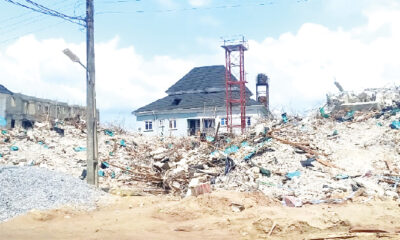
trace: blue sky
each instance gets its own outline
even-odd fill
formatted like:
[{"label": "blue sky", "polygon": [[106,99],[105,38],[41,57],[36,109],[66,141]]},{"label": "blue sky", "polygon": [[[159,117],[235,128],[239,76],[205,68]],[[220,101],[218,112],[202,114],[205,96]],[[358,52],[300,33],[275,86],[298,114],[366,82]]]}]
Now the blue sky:
[{"label": "blue sky", "polygon": [[[164,91],[193,67],[204,65],[224,64],[223,51],[220,47],[220,38],[243,35],[249,40],[250,48],[246,55],[246,66],[248,85],[254,92],[254,78],[260,71],[271,77],[271,104],[276,110],[298,112],[315,107],[324,102],[326,93],[336,91],[332,83],[335,77],[348,90],[357,90],[367,87],[378,87],[399,83],[400,74],[398,57],[400,53],[399,41],[400,9],[398,0],[244,0],[95,0],[95,29],[98,105],[104,119],[118,118],[130,122],[131,118],[124,118],[130,111],[166,95]],[[1,0],[0,6],[0,82],[13,91],[80,104],[85,104],[85,93],[84,72],[62,55],[61,50],[68,47],[85,60],[85,31],[79,26],[56,18],[35,13]],[[36,0],[41,4],[70,15],[83,15],[85,11],[84,0]]]}]

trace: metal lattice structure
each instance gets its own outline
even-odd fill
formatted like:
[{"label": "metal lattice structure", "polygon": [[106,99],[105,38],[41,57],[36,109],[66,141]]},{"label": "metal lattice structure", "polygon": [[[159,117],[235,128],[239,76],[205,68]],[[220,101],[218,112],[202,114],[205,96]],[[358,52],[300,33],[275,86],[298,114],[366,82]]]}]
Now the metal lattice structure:
[{"label": "metal lattice structure", "polygon": [[[228,131],[232,133],[233,127],[240,127],[243,134],[246,127],[246,83],[244,65],[244,52],[248,50],[248,46],[243,36],[240,40],[224,40],[223,48],[225,49],[226,73],[226,110],[227,114],[226,123]],[[240,106],[240,124],[234,124],[232,116],[232,111],[234,106]],[[233,77],[234,77],[239,81],[234,81]]]}]

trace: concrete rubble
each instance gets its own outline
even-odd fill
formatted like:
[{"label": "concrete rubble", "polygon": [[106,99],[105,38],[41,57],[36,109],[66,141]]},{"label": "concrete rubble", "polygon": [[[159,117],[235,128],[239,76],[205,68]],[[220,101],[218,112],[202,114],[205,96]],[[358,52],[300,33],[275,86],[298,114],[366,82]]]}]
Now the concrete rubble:
[{"label": "concrete rubble", "polygon": [[[99,171],[100,187],[114,193],[131,191],[131,195],[154,194],[171,194],[185,196],[202,194],[218,189],[242,191],[260,191],[290,207],[299,207],[305,204],[340,203],[347,201],[367,201],[374,198],[387,198],[399,200],[400,186],[400,131],[395,123],[400,120],[400,96],[398,87],[390,89],[369,89],[357,95],[344,91],[328,97],[327,105],[305,117],[285,115],[285,119],[266,120],[252,127],[245,135],[237,136],[220,135],[214,140],[214,136],[201,140],[195,137],[180,138],[166,137],[145,137],[138,134],[129,133],[115,127],[99,128],[99,159],[102,163]],[[13,165],[34,165],[59,171],[79,177],[86,166],[86,138],[84,121],[72,122],[36,123],[32,130],[16,129],[1,132],[0,154],[0,164]],[[62,134],[54,130],[54,126],[64,130]]]}]

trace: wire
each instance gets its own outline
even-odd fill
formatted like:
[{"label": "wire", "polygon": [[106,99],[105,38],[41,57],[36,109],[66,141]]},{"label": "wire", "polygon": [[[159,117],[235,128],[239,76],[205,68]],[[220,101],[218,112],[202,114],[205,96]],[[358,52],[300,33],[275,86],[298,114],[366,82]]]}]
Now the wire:
[{"label": "wire", "polygon": [[[9,24],[2,27],[0,27],[0,36],[14,32],[18,30],[17,26],[21,24],[24,24],[24,26],[29,25],[46,20],[45,16],[43,15],[36,15],[38,16],[24,18],[20,21]],[[70,4],[69,2],[69,4],[62,6],[62,8],[67,9],[71,9],[71,6],[75,11],[76,4]]]},{"label": "wire", "polygon": [[30,0],[25,0],[28,4],[33,5],[33,7],[17,2],[13,0],[3,0],[5,1],[24,8],[40,13],[51,16],[57,17],[65,20],[85,27],[85,20],[83,17],[79,16],[69,16],[57,11],[53,10]]},{"label": "wire", "polygon": [[65,22],[63,21],[59,21],[58,23],[54,24],[41,28],[25,33],[22,35],[14,35],[14,36],[9,38],[2,41],[0,41],[0,45],[4,45],[4,44],[17,39],[23,36],[28,35],[34,33],[41,32],[48,29],[59,25]]}]

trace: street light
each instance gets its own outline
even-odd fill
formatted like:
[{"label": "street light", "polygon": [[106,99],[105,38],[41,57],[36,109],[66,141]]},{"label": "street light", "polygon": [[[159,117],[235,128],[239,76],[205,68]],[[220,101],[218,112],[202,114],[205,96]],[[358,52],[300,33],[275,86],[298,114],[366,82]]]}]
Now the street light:
[{"label": "street light", "polygon": [[71,59],[71,61],[78,63],[84,68],[87,69],[85,65],[81,63],[81,62],[78,56],[77,56],[69,49],[67,48],[63,50],[63,53]]},{"label": "street light", "polygon": [[93,185],[98,186],[98,153],[97,130],[97,114],[95,94],[94,85],[94,81],[91,80],[91,76],[86,66],[82,64],[78,56],[75,55],[69,48],[63,50],[63,53],[67,56],[74,62],[78,63],[86,70],[87,80],[87,105],[86,109],[87,115],[87,168],[87,182]]}]

